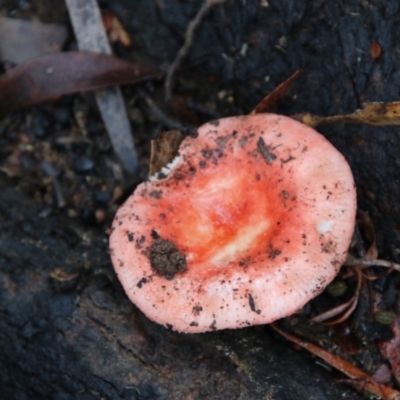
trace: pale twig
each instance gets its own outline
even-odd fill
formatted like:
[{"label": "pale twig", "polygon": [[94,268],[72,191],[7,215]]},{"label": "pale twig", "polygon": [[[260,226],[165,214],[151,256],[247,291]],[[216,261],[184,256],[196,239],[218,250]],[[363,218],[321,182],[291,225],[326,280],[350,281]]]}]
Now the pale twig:
[{"label": "pale twig", "polygon": [[400,272],[400,264],[397,264],[390,261],[375,259],[377,260],[359,259],[354,258],[350,257],[349,256],[344,265],[349,266],[378,266],[382,267],[391,268],[399,272]]},{"label": "pale twig", "polygon": [[[322,323],[325,325],[333,325],[341,323],[349,317],[357,306],[362,282],[362,275],[360,269],[355,269],[357,277],[357,287],[355,293],[349,301],[345,303],[318,315],[311,319],[311,322],[317,322]],[[344,313],[334,320],[327,322],[326,321],[340,314]]]},{"label": "pale twig", "polygon": [[[127,172],[133,174],[136,172],[138,164],[137,154],[132,135],[130,124],[126,110],[122,93],[119,87],[115,86],[100,90],[95,93],[96,101],[105,126],[108,132],[113,147],[116,153],[119,157]],[[66,0],[67,6],[74,31],[78,44],[80,50],[88,51],[105,54],[112,54],[111,48],[102,22],[100,10],[97,1],[93,0]]]},{"label": "pale twig", "polygon": [[180,49],[171,65],[169,67],[166,75],[165,84],[165,95],[166,101],[170,101],[171,91],[171,83],[172,77],[175,71],[179,66],[182,60],[187,54],[193,42],[194,32],[197,27],[209,9],[215,5],[221,4],[227,0],[206,0],[200,8],[193,20],[189,24],[186,31],[185,36],[185,41],[183,45]]},{"label": "pale twig", "polygon": [[190,131],[194,130],[194,127],[182,124],[178,121],[166,115],[161,109],[145,91],[138,89],[137,93],[138,93],[140,99],[141,99],[145,102],[151,113],[155,118],[160,123],[165,127],[169,129],[179,129],[181,132],[186,133]]}]

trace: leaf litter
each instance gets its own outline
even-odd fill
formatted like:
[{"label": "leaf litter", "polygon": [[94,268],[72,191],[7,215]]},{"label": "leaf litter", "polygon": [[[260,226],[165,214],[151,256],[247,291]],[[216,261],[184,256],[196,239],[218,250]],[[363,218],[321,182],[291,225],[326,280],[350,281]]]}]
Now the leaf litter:
[{"label": "leaf litter", "polygon": [[[132,63],[110,57],[106,63],[104,56],[79,52],[69,52],[67,57],[79,53],[76,57],[86,58],[90,65],[89,58],[93,57],[91,61],[98,67],[98,60],[104,62],[103,68],[109,61],[109,69],[105,68],[105,74],[93,75],[87,70],[86,80],[77,74],[82,70],[82,63],[73,63],[80,66],[76,70],[75,86],[76,90],[72,90],[70,80],[63,86],[63,90],[50,84],[47,88],[44,95],[35,97],[31,95],[25,99],[13,100],[12,104],[14,108],[10,107],[6,113],[46,101],[57,99],[64,94],[73,93],[77,91],[97,89],[112,84],[123,84],[156,76],[157,72],[141,66],[136,66],[141,72],[132,72]],[[299,114],[292,117],[310,126],[316,126],[323,123],[333,123],[337,122],[358,123],[379,126],[400,124],[400,101],[390,103],[365,103],[362,109],[358,110],[351,114],[322,117],[309,114]],[[352,384],[360,390],[368,390],[385,399],[398,399],[400,393],[390,388],[379,384],[366,374],[346,361],[328,353],[324,350],[318,351],[315,345],[306,345],[290,334],[285,334],[280,330],[276,330],[287,338],[314,353],[319,355],[327,362],[353,379]],[[394,335],[392,340],[380,342],[381,351],[391,365],[397,381],[399,382],[398,373],[400,362],[395,356],[400,342],[400,337],[398,316],[392,324]],[[346,265],[358,268],[373,266],[380,266],[400,271],[400,266],[389,261],[377,259],[376,241],[373,239],[373,245],[369,248],[376,250],[376,255],[370,252],[360,258],[349,258]],[[299,70],[261,102],[253,112],[266,112],[274,107],[274,103],[286,95],[299,73]],[[40,63],[32,63],[54,79],[52,65],[46,64]],[[43,84],[46,89],[45,84],[39,78],[32,86]],[[169,149],[166,159],[170,159],[174,151]],[[116,70],[124,70],[124,75],[115,75]],[[0,89],[4,84],[3,75],[0,79]],[[57,175],[51,171],[50,176],[56,179]],[[15,85],[17,80],[11,73]],[[63,63],[68,59],[60,57]],[[47,62],[53,58],[43,58]],[[355,295],[349,303],[353,304]],[[359,282],[355,291],[359,291]],[[72,65],[69,72],[74,72]],[[28,72],[35,76],[35,73],[30,72],[28,67]],[[8,80],[11,76],[6,73]],[[24,88],[24,81],[20,90]],[[59,75],[60,83],[62,74]],[[2,96],[0,93],[0,105]],[[164,162],[160,161],[160,165]]]},{"label": "leaf litter", "polygon": [[[364,269],[373,266],[379,266],[389,268],[389,272],[394,269],[400,271],[400,265],[384,260],[379,260],[374,227],[372,221],[369,216],[361,211],[359,215],[363,235],[369,244],[367,249],[363,250],[363,244],[355,243],[353,247],[358,247],[359,251],[357,256],[350,256],[345,264],[349,269],[348,276],[355,276],[357,282],[355,292],[349,300],[312,318],[309,323],[321,323],[325,325],[335,325],[344,323],[352,314],[357,306],[362,286],[367,279],[375,279],[369,275],[364,273]],[[283,331],[275,325],[270,326],[289,340],[321,358],[332,367],[337,369],[350,378],[350,379],[340,381],[349,385],[361,392],[367,391],[386,400],[400,400],[400,392],[377,381],[367,373],[356,367],[350,362],[332,354],[328,351],[318,346],[300,339],[293,335]],[[346,116],[327,117],[324,121],[321,117],[315,117],[305,113],[303,118],[296,118],[303,122],[312,121],[307,125],[314,126],[324,122],[348,122],[365,123],[373,125],[388,125],[400,123],[400,102],[398,103],[366,103],[364,108]],[[150,164],[150,172],[157,172],[177,155],[178,148],[184,136],[177,130],[163,133],[158,140],[152,140],[152,152]],[[399,384],[400,366],[400,356],[398,350],[400,343],[400,319],[396,318],[392,324],[393,332],[393,337],[390,341],[379,340],[379,347],[382,355],[390,364],[396,380]],[[301,71],[297,71],[260,102],[251,113],[269,112],[285,97]]]},{"label": "leaf litter", "polygon": [[61,51],[62,47],[66,40],[68,32],[66,26],[59,24],[46,24],[39,21],[19,19],[15,18],[0,17],[0,55],[2,61],[14,65],[19,64],[42,55]]},{"label": "leaf litter", "polygon": [[[130,125],[121,90],[118,86],[113,86],[95,92],[96,101],[114,149],[128,173],[133,174],[137,171],[138,160]],[[79,49],[99,53],[111,55],[112,51],[108,40],[98,4],[95,0],[66,0],[67,6]]]},{"label": "leaf litter", "polygon": [[[321,323],[325,325],[335,325],[345,322],[355,309],[360,295],[361,285],[378,277],[362,273],[364,269],[373,266],[382,266],[395,268],[400,271],[400,265],[383,260],[377,260],[378,253],[375,230],[371,219],[366,212],[359,211],[359,220],[362,232],[368,243],[368,249],[363,249],[362,243],[353,243],[353,248],[357,248],[361,254],[361,259],[350,255],[344,266],[352,267],[352,271],[357,277],[357,287],[354,294],[349,301],[320,314],[310,320],[311,323]],[[351,379],[339,380],[361,392],[368,391],[385,400],[400,400],[400,392],[379,382],[369,375],[349,362],[314,344],[304,341],[272,324],[273,329],[290,341],[302,347],[321,358],[332,367],[337,369]],[[400,345],[400,316],[396,312],[392,321],[388,319],[392,333],[392,338],[378,341],[378,347],[382,356],[390,365],[396,383],[400,384],[400,354],[398,350]],[[371,290],[372,302],[375,315],[378,310],[378,305],[381,299],[381,295]],[[360,237],[355,234],[355,241],[361,241]],[[330,319],[339,316],[334,320]]]},{"label": "leaf litter", "polygon": [[113,84],[124,84],[135,83],[147,78],[157,76],[157,71],[116,57],[80,51],[67,52],[51,54],[36,58],[9,70],[0,77],[0,119],[15,111],[45,102],[57,100],[64,95],[107,87]]}]

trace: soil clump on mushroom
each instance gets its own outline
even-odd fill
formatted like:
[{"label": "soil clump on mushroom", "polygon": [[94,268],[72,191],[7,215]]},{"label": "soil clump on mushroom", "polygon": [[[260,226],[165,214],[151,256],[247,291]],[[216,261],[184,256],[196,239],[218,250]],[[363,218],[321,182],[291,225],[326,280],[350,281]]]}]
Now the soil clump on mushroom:
[{"label": "soil clump on mushroom", "polygon": [[173,279],[175,274],[184,272],[187,266],[186,262],[186,258],[184,254],[180,252],[174,243],[170,241],[159,238],[157,238],[150,247],[149,252],[149,257],[152,269],[155,271],[157,275],[163,276],[167,279]]}]

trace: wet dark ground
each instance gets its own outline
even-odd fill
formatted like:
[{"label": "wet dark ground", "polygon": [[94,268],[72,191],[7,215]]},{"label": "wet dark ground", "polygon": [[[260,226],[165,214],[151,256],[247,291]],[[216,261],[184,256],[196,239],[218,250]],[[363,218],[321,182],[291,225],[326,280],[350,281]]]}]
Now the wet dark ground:
[{"label": "wet dark ground", "polygon": [[[195,126],[214,118],[247,113],[267,94],[298,69],[303,71],[288,97],[279,105],[277,112],[287,115],[304,112],[327,115],[352,112],[367,101],[399,101],[400,53],[400,6],[397,1],[268,1],[269,7],[261,7],[259,0],[226,2],[210,11],[196,32],[192,49],[183,64],[185,68],[176,74],[171,105],[165,105],[162,80],[123,88],[140,158],[140,168],[136,177],[125,176],[114,154],[91,95],[76,95],[8,117],[0,125],[0,165],[7,168],[0,173],[0,343],[1,399],[198,399],[352,399],[365,398],[335,381],[339,376],[273,334],[267,326],[189,336],[171,332],[147,320],[127,299],[113,272],[108,252],[106,231],[119,204],[148,175],[149,141],[166,128]],[[357,185],[359,208],[369,212],[377,231],[377,243],[381,257],[400,262],[400,190],[398,169],[400,165],[400,135],[398,127],[372,127],[361,125],[332,124],[318,128],[345,156],[351,165]],[[177,2],[138,0],[99,1],[99,3],[117,15],[129,32],[133,42],[131,50],[116,44],[114,51],[119,56],[165,70],[181,46],[186,28],[202,3],[194,0]],[[367,305],[362,302],[349,327],[354,328],[359,347],[351,355],[331,339],[333,331],[326,328],[315,329],[308,335],[373,374],[382,363],[372,330],[361,328],[372,324]],[[69,23],[63,1],[0,1],[0,9],[16,17],[37,17],[43,21]],[[391,289],[393,308],[399,302],[397,278],[393,275],[378,288],[384,294]],[[379,58],[373,58],[369,49],[375,41],[383,50]],[[58,189],[52,182],[52,169],[57,173]],[[159,108],[149,107],[147,99],[152,99]],[[306,312],[320,307],[317,300]],[[72,36],[66,49],[75,47]]]}]

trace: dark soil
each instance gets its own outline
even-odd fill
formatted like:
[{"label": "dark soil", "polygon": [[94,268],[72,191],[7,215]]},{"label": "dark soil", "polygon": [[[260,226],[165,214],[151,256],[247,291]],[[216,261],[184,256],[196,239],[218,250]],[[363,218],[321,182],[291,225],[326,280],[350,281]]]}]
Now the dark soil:
[{"label": "dark soil", "polygon": [[[179,128],[190,131],[201,123],[224,116],[248,113],[268,93],[299,69],[303,71],[291,91],[275,111],[287,115],[308,112],[324,116],[352,112],[367,101],[399,101],[400,85],[400,54],[397,43],[400,36],[400,6],[397,0],[335,0],[268,0],[269,7],[260,7],[260,0],[228,1],[209,12],[197,30],[192,48],[174,79],[172,102],[165,105],[162,81],[155,80],[123,88],[140,160],[139,172],[134,176],[126,175],[114,154],[92,96],[79,94],[9,116],[0,123],[0,358],[1,399],[261,399],[288,400],[369,398],[368,394],[359,394],[335,381],[339,375],[275,335],[268,326],[193,335],[175,333],[151,322],[128,301],[113,271],[109,257],[107,231],[118,207],[140,182],[147,178],[150,153],[150,140],[166,129]],[[400,262],[400,133],[397,127],[332,124],[318,128],[349,161],[356,180],[359,208],[369,212],[377,232],[377,244],[381,257]],[[130,34],[133,44],[130,50],[116,44],[113,51],[121,57],[166,70],[184,41],[185,30],[202,2],[198,1],[101,0],[98,4],[116,14]],[[302,323],[311,314],[351,297],[352,286],[338,298],[325,293],[286,322],[289,329],[341,355],[371,374],[383,363],[375,341],[392,336],[389,326],[373,321],[366,295],[362,297],[355,314],[345,327],[328,328]],[[6,15],[68,24],[68,15],[62,0],[38,0],[24,1],[0,0],[0,10]],[[383,309],[395,309],[399,301],[399,278],[392,274],[375,282],[372,289],[383,296]],[[65,50],[76,48],[72,34]],[[378,58],[373,50],[377,43],[383,53]]]},{"label": "dark soil", "polygon": [[150,257],[149,255],[151,266],[157,275],[165,276],[166,279],[172,279],[175,274],[184,272],[186,269],[186,256],[182,253],[181,253],[173,242],[159,238],[156,238],[153,242],[149,249]]}]

